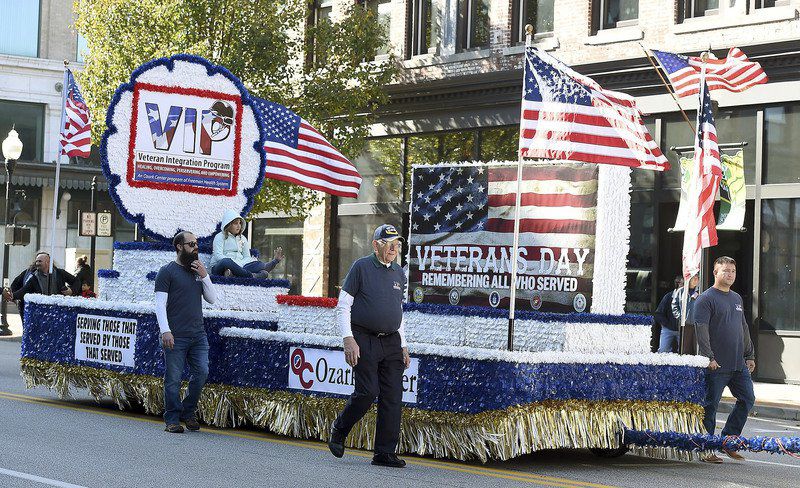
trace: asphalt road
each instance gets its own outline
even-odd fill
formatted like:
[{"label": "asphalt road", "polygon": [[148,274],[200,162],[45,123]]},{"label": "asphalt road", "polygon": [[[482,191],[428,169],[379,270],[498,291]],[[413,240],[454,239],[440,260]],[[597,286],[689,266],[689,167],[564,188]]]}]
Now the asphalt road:
[{"label": "asphalt road", "polygon": [[[99,405],[81,393],[66,401],[44,388],[26,390],[18,370],[20,342],[0,339],[0,408],[3,413],[0,423],[0,487],[169,487],[210,488],[245,487],[411,487],[415,488],[548,486],[573,488],[609,486],[632,487],[800,487],[800,460],[787,456],[747,453],[747,462],[727,461],[723,465],[657,460],[628,454],[617,459],[601,459],[584,450],[545,451],[503,463],[468,464],[405,455],[409,465],[403,470],[370,466],[371,453],[351,450],[341,460],[332,457],[323,443],[285,438],[257,430],[204,428],[201,432],[178,435],[164,433],[162,419],[135,412],[122,412],[109,402]],[[744,435],[800,436],[800,423],[750,418]]]}]

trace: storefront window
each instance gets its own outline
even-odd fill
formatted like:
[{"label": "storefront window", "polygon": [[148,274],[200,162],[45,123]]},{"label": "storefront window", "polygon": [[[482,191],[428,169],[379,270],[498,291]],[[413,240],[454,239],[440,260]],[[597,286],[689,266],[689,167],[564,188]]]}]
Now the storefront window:
[{"label": "storefront window", "polygon": [[519,144],[519,126],[516,125],[512,126],[483,130],[480,134],[480,139],[479,158],[483,161],[518,161],[517,152]]},{"label": "storefront window", "polygon": [[[662,184],[664,188],[680,188],[680,183],[681,179],[680,172],[679,155],[669,148],[676,147],[692,146],[694,143],[694,135],[692,130],[680,114],[669,114],[663,118],[662,125],[662,141],[661,148],[664,154],[669,160],[671,168],[663,174]],[[689,120],[694,120],[691,116]]]},{"label": "storefront window", "polygon": [[763,201],[762,206],[760,256],[760,297],[759,301],[760,327],[767,330],[800,330],[800,288],[795,284],[800,277],[800,211],[800,199],[777,199]]},{"label": "storefront window", "polygon": [[[658,172],[651,170],[633,169],[631,175],[633,189],[653,189],[656,175]],[[646,117],[644,119],[645,125],[650,135],[655,141],[656,135],[656,126],[654,117]]]},{"label": "storefront window", "polygon": [[796,183],[800,182],[800,133],[800,104],[795,104],[772,107],[764,109],[765,133],[765,148],[764,183]]},{"label": "storefront window", "polygon": [[[357,259],[372,253],[372,239],[375,229],[382,224],[391,224],[400,229],[401,225],[401,214],[373,214],[372,215],[342,216],[338,218],[338,233],[339,250],[337,290],[338,297],[338,288],[342,283],[353,262]],[[401,253],[407,253],[405,245]]]},{"label": "storefront window", "polygon": [[42,161],[43,157],[44,125],[44,105],[28,103],[0,100],[0,141],[5,139],[13,126],[23,144],[23,149],[20,159],[22,161]]},{"label": "storefront window", "polygon": [[267,262],[273,259],[274,252],[277,247],[282,247],[284,252],[284,259],[268,274],[271,279],[287,279],[290,283],[289,294],[300,294],[302,289],[303,236],[303,221],[289,218],[258,218],[249,223],[252,227],[252,236],[251,247],[259,251],[261,260]]},{"label": "storefront window", "polygon": [[[382,138],[369,140],[364,151],[354,162],[362,178],[362,182],[358,198],[354,201],[360,203],[371,202],[394,202],[399,200],[402,182],[401,178],[403,165],[402,152],[402,138]],[[353,203],[353,200],[343,200],[343,203]]]},{"label": "storefront window", "polygon": [[626,312],[633,313],[652,313],[652,300],[651,296],[653,280],[653,257],[656,236],[654,226],[654,212],[652,200],[644,197],[642,203],[632,203],[630,218],[630,245],[628,255],[626,291]]},{"label": "storefront window", "polygon": [[[715,115],[716,126],[719,144],[745,142],[749,144],[743,148],[745,177],[746,184],[751,185],[755,183],[756,135],[756,109],[748,107],[734,109],[720,108]],[[737,149],[723,151],[728,154],[733,154]]]},{"label": "storefront window", "polygon": [[[30,230],[30,243],[25,246],[9,246],[9,272],[7,277],[9,283],[33,261],[36,253],[39,249],[39,243],[37,239],[38,229],[38,217],[40,209],[40,202],[41,194],[39,188],[17,188],[12,190],[12,195],[10,199],[10,221],[19,226],[27,226]],[[5,213],[5,201],[0,199],[0,211]],[[2,252],[0,252],[0,266],[2,266]]]}]

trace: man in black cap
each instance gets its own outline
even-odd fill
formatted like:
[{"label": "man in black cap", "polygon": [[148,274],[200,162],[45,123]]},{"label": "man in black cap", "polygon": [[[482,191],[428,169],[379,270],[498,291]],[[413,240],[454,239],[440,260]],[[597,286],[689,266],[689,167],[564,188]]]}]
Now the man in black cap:
[{"label": "man in black cap", "polygon": [[374,253],[356,260],[348,273],[341,290],[337,307],[337,322],[342,332],[346,362],[353,368],[355,388],[344,409],[334,422],[328,446],[335,457],[343,457],[345,439],[352,428],[370,408],[377,396],[378,403],[373,465],[403,468],[406,463],[396,455],[400,429],[403,386],[403,372],[411,363],[404,335],[402,313],[402,305],[406,280],[405,274],[395,260],[401,248],[402,238],[394,226],[385,223],[375,230],[372,243]]}]

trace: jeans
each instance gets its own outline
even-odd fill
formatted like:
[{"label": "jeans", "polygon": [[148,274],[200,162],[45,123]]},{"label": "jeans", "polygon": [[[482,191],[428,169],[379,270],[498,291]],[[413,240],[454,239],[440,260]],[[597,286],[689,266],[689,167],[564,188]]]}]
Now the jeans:
[{"label": "jeans", "polygon": [[224,258],[213,266],[211,272],[215,275],[224,275],[225,270],[230,270],[234,276],[241,277],[252,277],[253,273],[258,273],[262,271],[271,271],[277,264],[276,260],[266,263],[257,260],[241,266],[230,258]]},{"label": "jeans", "polygon": [[721,436],[734,435],[740,435],[745,424],[747,417],[755,402],[755,398],[752,379],[749,371],[746,366],[740,371],[719,372],[707,370],[705,375],[706,383],[705,414],[703,424],[709,434],[714,434],[716,419],[716,411],[724,389],[727,385],[737,401],[734,408],[729,415],[725,425],[721,432]]},{"label": "jeans", "polygon": [[674,331],[665,327],[661,327],[660,338],[658,351],[659,353],[678,352],[679,337],[680,335],[679,331]]},{"label": "jeans", "polygon": [[[174,337],[174,349],[164,349],[165,370],[164,387],[165,408],[164,417],[166,424],[176,424],[183,420],[194,418],[200,394],[208,375],[208,358],[209,346],[207,337],[205,333],[195,337]],[[180,393],[182,375],[187,361],[189,365],[190,378],[185,397],[181,402]]]}]

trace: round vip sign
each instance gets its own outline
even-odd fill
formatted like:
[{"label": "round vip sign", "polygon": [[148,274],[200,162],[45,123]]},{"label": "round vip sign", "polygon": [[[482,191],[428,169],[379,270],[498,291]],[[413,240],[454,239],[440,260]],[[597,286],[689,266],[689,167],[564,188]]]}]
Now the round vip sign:
[{"label": "round vip sign", "polygon": [[179,230],[189,230],[201,239],[208,238],[215,232],[224,211],[231,208],[244,216],[250,208],[263,180],[266,159],[261,143],[262,127],[249,95],[239,80],[225,69],[196,56],[179,55],[171,58],[154,60],[134,70],[130,81],[117,90],[108,111],[108,127],[101,144],[101,156],[111,193],[122,215],[132,222],[139,224],[142,231],[154,238],[169,239]]}]

